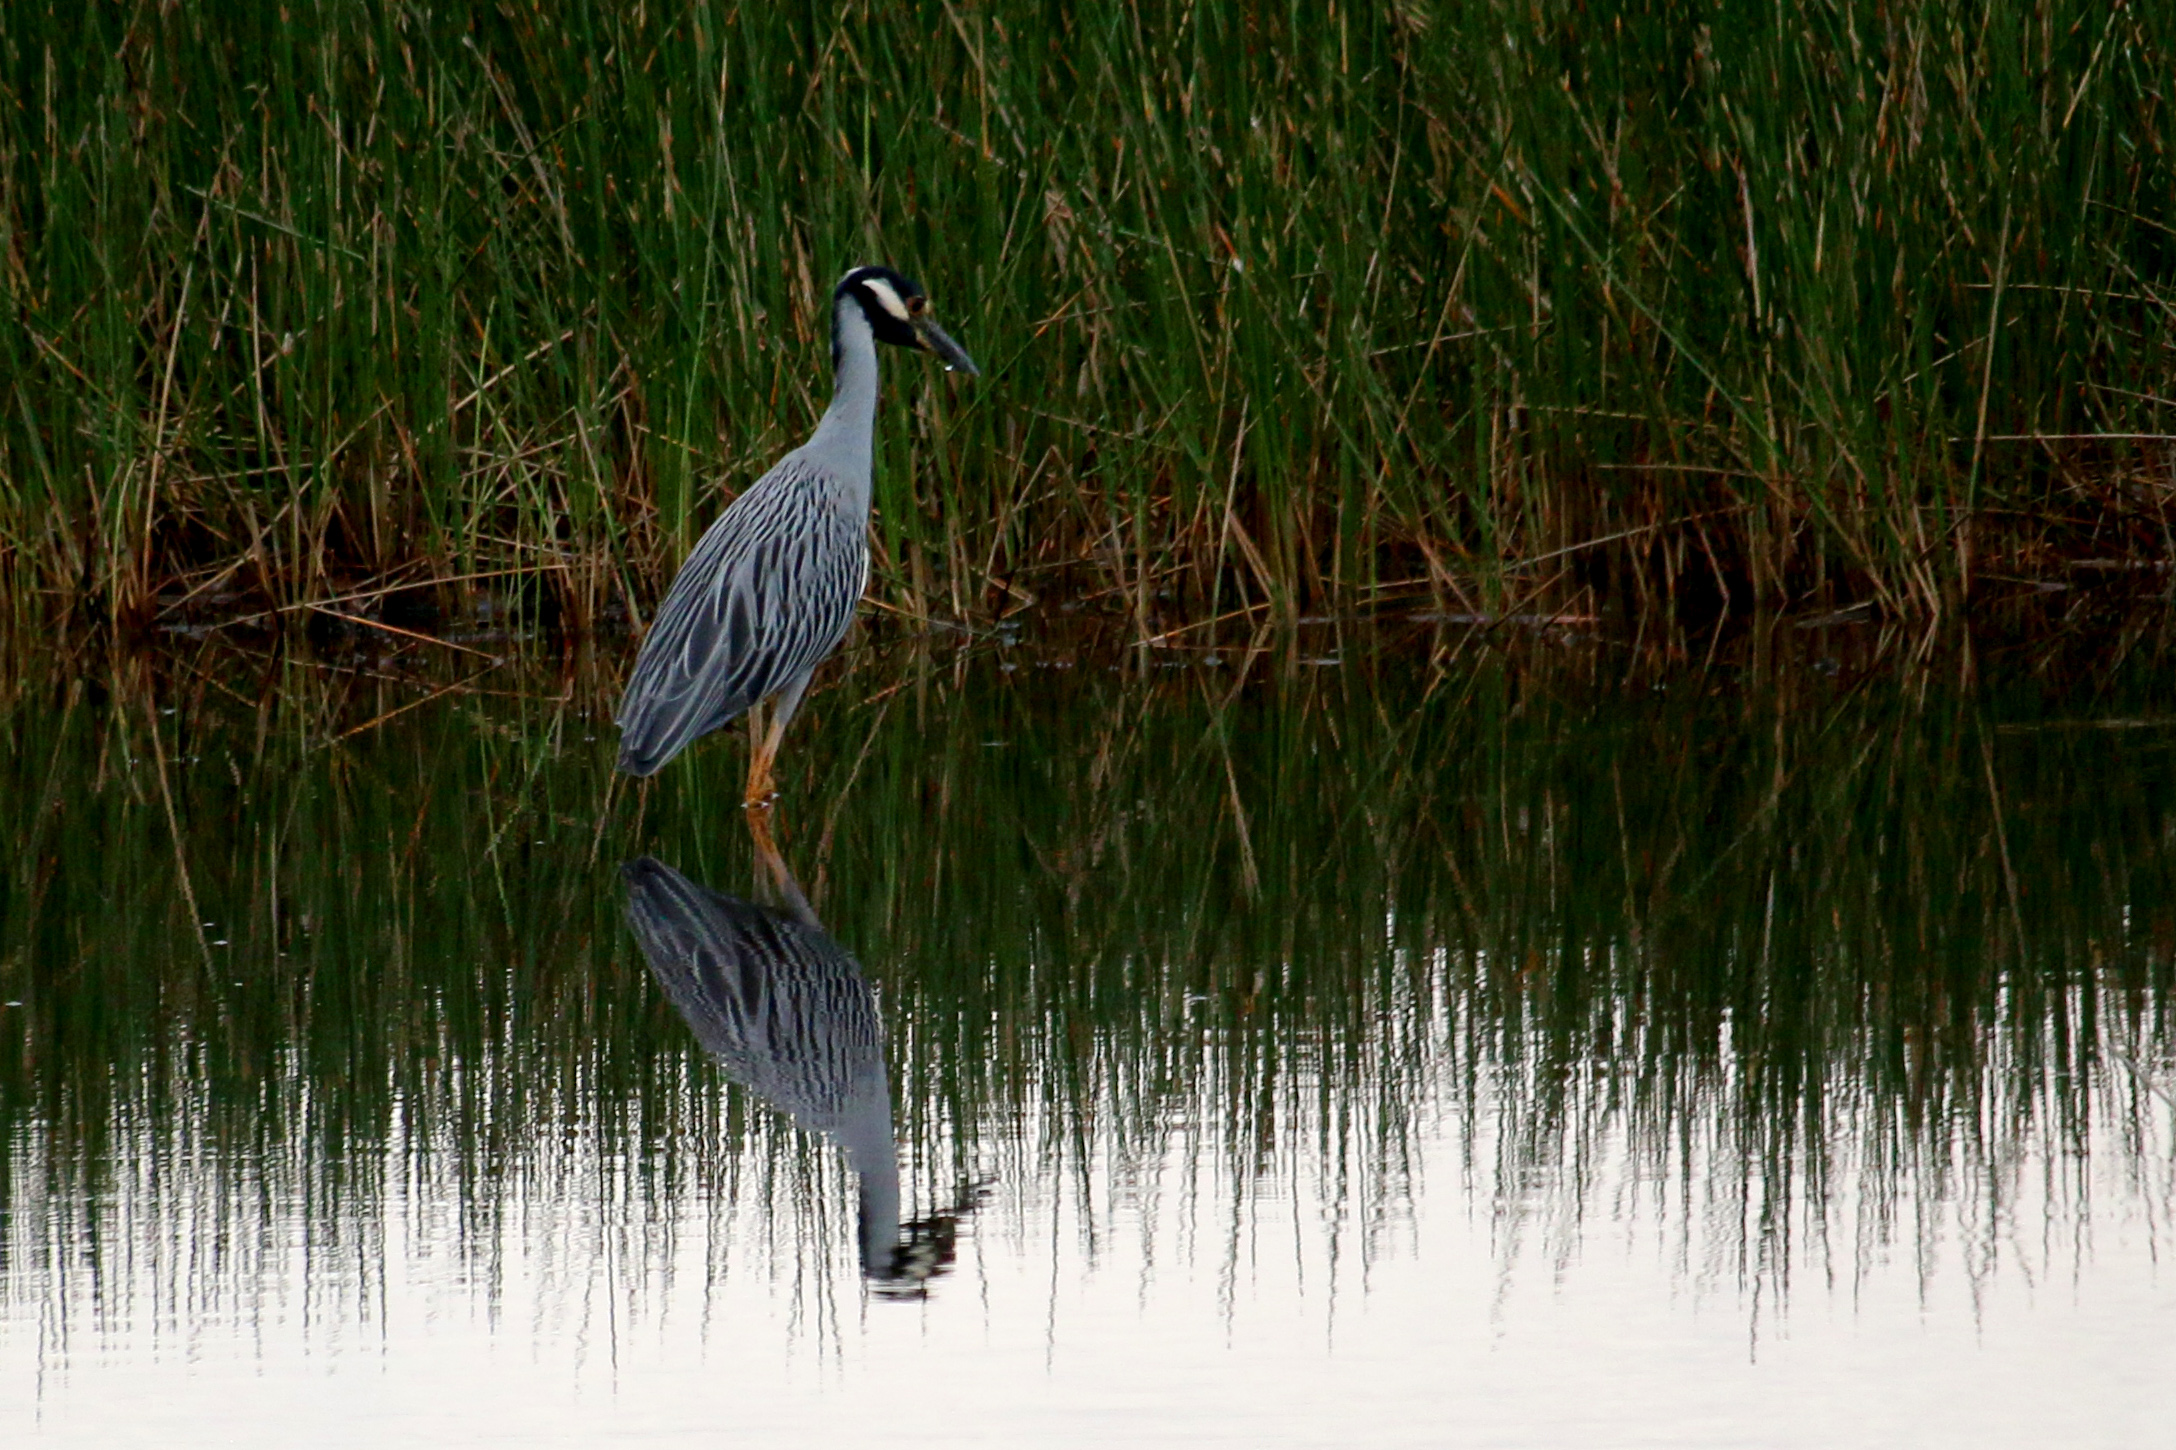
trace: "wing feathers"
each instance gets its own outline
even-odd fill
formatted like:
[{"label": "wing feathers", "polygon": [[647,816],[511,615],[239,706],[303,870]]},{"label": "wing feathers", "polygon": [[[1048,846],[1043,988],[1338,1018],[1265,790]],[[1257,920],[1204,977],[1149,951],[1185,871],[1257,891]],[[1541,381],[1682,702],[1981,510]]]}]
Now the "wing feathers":
[{"label": "wing feathers", "polygon": [[640,776],[652,773],[699,736],[722,726],[810,670],[835,649],[850,623],[867,571],[865,520],[836,504],[823,476],[796,452],[782,461],[720,514],[682,566],[645,639],[620,708],[621,769]]}]

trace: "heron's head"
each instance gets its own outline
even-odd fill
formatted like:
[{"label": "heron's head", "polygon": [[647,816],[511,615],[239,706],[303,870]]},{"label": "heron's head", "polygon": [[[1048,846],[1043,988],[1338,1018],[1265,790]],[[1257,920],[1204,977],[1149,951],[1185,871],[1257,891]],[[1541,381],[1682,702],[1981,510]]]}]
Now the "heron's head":
[{"label": "heron's head", "polygon": [[979,370],[969,356],[930,316],[926,296],[917,283],[886,267],[865,266],[853,269],[842,278],[835,291],[835,307],[850,299],[858,303],[876,339],[883,343],[925,351],[937,356],[947,367],[978,376]]}]

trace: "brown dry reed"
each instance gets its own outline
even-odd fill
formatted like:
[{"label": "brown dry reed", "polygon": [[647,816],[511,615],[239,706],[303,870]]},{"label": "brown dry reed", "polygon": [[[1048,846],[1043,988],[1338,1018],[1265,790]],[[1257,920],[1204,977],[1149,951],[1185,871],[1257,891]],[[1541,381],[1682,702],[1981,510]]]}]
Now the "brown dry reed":
[{"label": "brown dry reed", "polygon": [[874,597],[907,616],[971,619],[1064,600],[1154,625],[1428,598],[1439,609],[1737,610],[1872,601],[1899,615],[1955,612],[1978,580],[2087,563],[2166,569],[2176,416],[2176,174],[2170,156],[2176,10],[2134,3],[1707,3],[1076,4],[390,3],[111,5],[15,0],[0,21],[0,569],[18,615],[144,626],[181,616],[372,611],[399,591],[452,608],[480,589],[577,630],[645,609],[718,506],[806,432],[827,397],[824,304],[843,267],[880,259],[914,272],[989,373],[975,384],[894,360],[879,446]]}]

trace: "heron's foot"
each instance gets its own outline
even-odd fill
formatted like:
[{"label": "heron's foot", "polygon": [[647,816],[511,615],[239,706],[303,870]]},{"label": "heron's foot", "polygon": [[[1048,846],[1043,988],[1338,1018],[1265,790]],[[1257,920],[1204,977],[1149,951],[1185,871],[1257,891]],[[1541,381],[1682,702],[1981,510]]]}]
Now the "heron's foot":
[{"label": "heron's foot", "polygon": [[779,796],[774,784],[773,765],[776,757],[777,743],[775,739],[761,738],[757,743],[750,760],[744,804],[749,809],[769,809]]},{"label": "heron's foot", "polygon": [[[771,803],[767,801],[762,803],[750,802],[745,806],[748,812],[747,823],[759,860],[767,865],[778,861],[778,852],[773,836],[772,826],[774,815]],[[782,864],[773,869],[783,869]]]},{"label": "heron's foot", "polygon": [[750,771],[744,796],[744,807],[751,810],[769,810],[779,798],[767,755],[759,755]]}]

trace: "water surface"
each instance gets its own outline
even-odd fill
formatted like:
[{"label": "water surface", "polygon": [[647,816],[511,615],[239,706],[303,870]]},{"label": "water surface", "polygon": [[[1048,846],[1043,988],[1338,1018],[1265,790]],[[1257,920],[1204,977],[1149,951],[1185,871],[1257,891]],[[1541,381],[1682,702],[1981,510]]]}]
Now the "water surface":
[{"label": "water surface", "polygon": [[[612,776],[611,662],[251,653],[215,641],[157,657],[33,658],[7,697],[0,809],[14,837],[0,889],[0,1429],[10,1444],[785,1443],[848,1433],[888,1442],[1521,1445],[2141,1444],[2169,1424],[2176,1303],[2163,1268],[2176,1192],[2176,701],[2148,645],[2011,656],[1956,644],[1915,654],[1801,631],[1682,661],[1598,641],[1388,637],[1316,630],[1262,647],[1130,654],[989,641],[867,650],[796,722],[770,860],[738,808],[739,743],[715,740],[643,787]],[[769,1004],[765,1035],[730,1028],[736,991]]]}]

